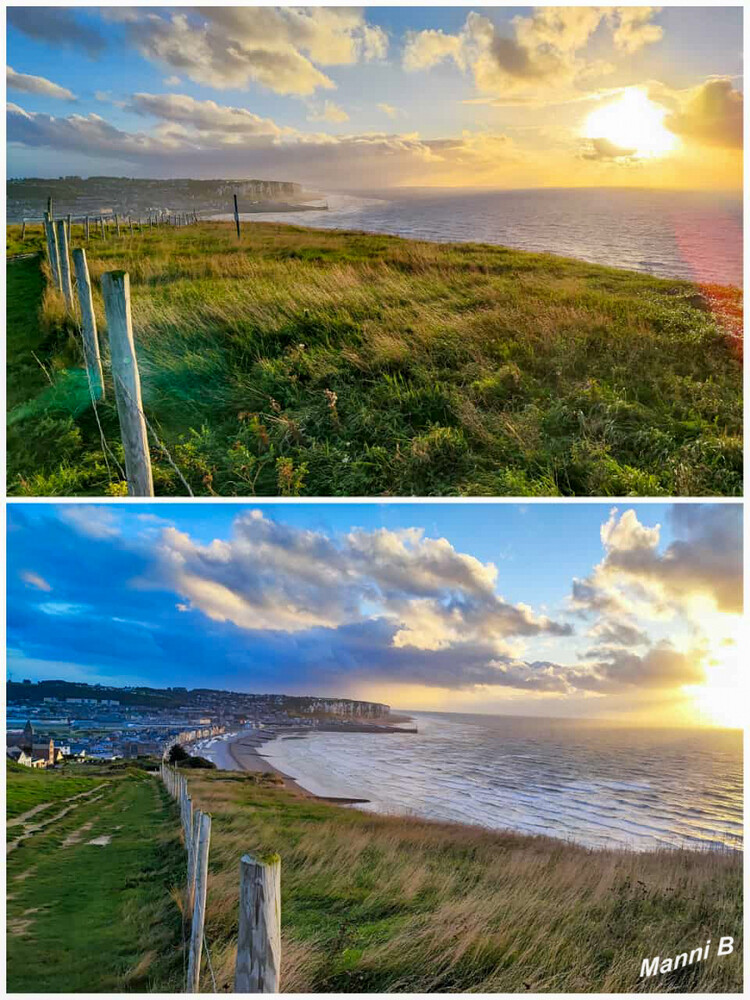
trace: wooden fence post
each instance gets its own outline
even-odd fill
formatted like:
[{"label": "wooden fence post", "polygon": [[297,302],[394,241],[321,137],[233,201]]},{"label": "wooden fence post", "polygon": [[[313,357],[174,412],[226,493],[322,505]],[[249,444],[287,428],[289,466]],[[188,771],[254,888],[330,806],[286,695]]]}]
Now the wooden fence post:
[{"label": "wooden fence post", "polygon": [[45,215],[45,228],[48,256],[55,286],[60,290],[62,290],[59,253],[54,223],[48,211]]},{"label": "wooden fence post", "polygon": [[124,452],[129,496],[153,496],[154,492],[146,424],[143,412],[140,382],[132,329],[129,274],[120,270],[103,274],[102,287],[109,334],[111,365]]},{"label": "wooden fence post", "polygon": [[67,215],[67,234],[68,244],[70,244],[71,238],[71,232],[72,232],[71,228],[72,224],[71,219],[71,215],[69,212]]},{"label": "wooden fence post", "polygon": [[22,222],[22,227],[21,240],[23,241],[25,238],[26,225],[26,221],[24,218]]},{"label": "wooden fence post", "polygon": [[90,238],[90,226],[89,217],[87,214],[85,217],[85,240],[88,242]]},{"label": "wooden fence post", "polygon": [[62,290],[69,310],[73,311],[74,305],[68,248],[68,233],[66,219],[61,219],[56,222],[59,266],[60,268],[60,278]]},{"label": "wooden fence post", "polygon": [[99,223],[100,221],[101,232],[101,236],[102,240],[106,240],[106,236],[105,227],[103,216],[100,216]]},{"label": "wooden fence post", "polygon": [[72,252],[77,284],[77,293],[80,306],[82,323],[81,328],[85,363],[93,392],[103,399],[105,394],[96,320],[93,304],[92,291],[88,270],[85,249],[76,247]]},{"label": "wooden fence post", "polygon": [[240,222],[238,206],[238,201],[237,196],[238,195],[234,194],[234,216],[236,227],[237,234],[237,238],[240,239],[241,237]]},{"label": "wooden fence post", "polygon": [[281,947],[280,858],[276,854],[263,860],[245,854],[240,861],[240,907],[234,993],[274,993],[279,991]]},{"label": "wooden fence post", "polygon": [[121,235],[120,232],[119,216],[115,213],[114,218],[117,238]]},{"label": "wooden fence post", "polygon": [[192,919],[187,984],[187,993],[200,993],[200,970],[204,930],[205,912],[208,872],[208,863],[211,828],[211,816],[201,812],[200,819],[196,864],[195,899]]}]

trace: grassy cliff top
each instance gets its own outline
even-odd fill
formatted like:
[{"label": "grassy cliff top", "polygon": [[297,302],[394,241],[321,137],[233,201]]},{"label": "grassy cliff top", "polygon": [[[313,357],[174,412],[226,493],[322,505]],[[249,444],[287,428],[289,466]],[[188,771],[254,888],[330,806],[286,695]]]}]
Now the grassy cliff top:
[{"label": "grassy cliff top", "polygon": [[[740,854],[675,851],[644,853],[590,850],[559,840],[407,818],[380,816],[317,801],[265,783],[263,777],[222,772],[188,773],[193,802],[213,816],[206,931],[219,991],[232,980],[237,928],[239,859],[244,853],[281,855],[282,915],[282,988],[288,992],[541,992],[638,991],[641,959],[657,954],[669,956],[704,943],[709,936],[740,933],[742,863]],[[649,991],[733,991],[741,983],[741,959],[737,953],[647,982]]]},{"label": "grassy cliff top", "polygon": [[[588,849],[559,840],[407,818],[379,816],[315,800],[274,784],[275,776],[214,771],[186,772],[194,805],[213,814],[205,931],[218,993],[232,989],[237,935],[240,857],[281,855],[283,992],[638,992],[737,992],[741,991],[742,859],[739,853],[677,850],[645,853]],[[184,976],[181,921],[185,864],[176,804],[168,800],[158,775],[123,765],[67,766],[59,773],[35,773],[9,765],[8,801],[16,822],[8,831],[10,842],[23,837],[8,856],[8,978],[12,991],[179,991]],[[639,983],[641,959],[679,954],[724,935],[735,936],[735,952]],[[18,813],[32,798],[40,809],[30,817]],[[204,962],[202,989],[214,989]]]},{"label": "grassy cliff top", "polygon": [[[106,333],[99,287],[103,272],[126,269],[131,277],[134,328],[147,415],[197,495],[739,495],[742,489],[740,294],[736,289],[707,288],[547,255],[476,244],[436,244],[361,233],[321,231],[264,223],[245,223],[239,244],[230,224],[208,223],[179,229],[157,229],[86,244],[106,365]],[[118,491],[119,435],[111,388],[98,413],[112,454],[106,461],[89,398],[76,332],[57,293],[43,288],[35,258],[8,265],[9,489],[19,495],[97,495]],[[156,445],[152,447],[157,494],[185,495],[185,488]],[[41,247],[41,236],[30,229],[23,244],[18,226],[8,228],[8,250],[17,253]],[[72,246],[83,244],[81,230],[74,226]]]}]

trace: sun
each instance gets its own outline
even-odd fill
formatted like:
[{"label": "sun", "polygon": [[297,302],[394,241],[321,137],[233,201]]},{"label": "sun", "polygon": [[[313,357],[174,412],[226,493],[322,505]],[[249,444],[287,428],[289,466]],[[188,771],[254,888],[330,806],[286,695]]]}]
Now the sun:
[{"label": "sun", "polygon": [[585,121],[582,133],[583,138],[605,140],[621,151],[620,156],[629,155],[640,159],[661,157],[676,149],[679,139],[664,126],[666,109],[648,98],[645,92],[639,88],[629,88],[616,100],[594,110]]}]

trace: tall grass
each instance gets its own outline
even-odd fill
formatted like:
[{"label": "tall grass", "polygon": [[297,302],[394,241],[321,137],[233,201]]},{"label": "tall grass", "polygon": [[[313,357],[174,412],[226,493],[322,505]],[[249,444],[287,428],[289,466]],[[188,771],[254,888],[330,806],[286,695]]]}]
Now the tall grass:
[{"label": "tall grass", "polygon": [[[91,242],[88,252],[100,329],[105,327],[99,288],[104,271],[123,268],[131,273],[134,323],[146,408],[196,493],[340,495],[735,495],[741,492],[741,372],[737,333],[742,298],[736,290],[696,286],[544,255],[473,244],[432,244],[364,234],[328,232],[256,223],[245,226],[240,245],[228,225],[210,224]],[[10,481],[14,493],[56,493],[63,484],[76,493],[101,493],[118,477],[106,472],[99,429],[88,407],[83,413],[35,381],[28,383],[28,332],[18,340],[8,375],[25,408],[11,412]],[[38,306],[42,361],[58,383],[79,363],[74,328],[64,315],[58,295],[48,291]],[[156,447],[153,454],[158,493],[179,494],[185,489]],[[117,455],[118,430],[111,401],[99,407],[100,422]],[[15,279],[23,262],[9,266],[9,304],[22,292]],[[52,422],[66,446],[42,448]]]},{"label": "tall grass", "polygon": [[[398,817],[377,816],[318,802],[268,784],[268,779],[217,772],[190,772],[188,781],[195,802],[213,815],[206,931],[219,991],[232,988],[237,928],[239,860],[244,852],[278,851],[282,857],[282,989],[287,992],[526,992],[736,991],[741,988],[742,866],[739,854],[667,850],[642,854],[618,850],[591,850],[557,840]],[[724,934],[735,937],[735,952],[656,979],[638,980],[642,958],[676,955]]]}]

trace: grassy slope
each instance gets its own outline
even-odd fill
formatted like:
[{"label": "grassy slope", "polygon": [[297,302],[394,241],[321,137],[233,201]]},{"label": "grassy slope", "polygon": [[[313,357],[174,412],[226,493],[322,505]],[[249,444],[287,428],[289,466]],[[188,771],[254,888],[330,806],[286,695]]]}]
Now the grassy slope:
[{"label": "grassy slope", "polygon": [[[134,771],[69,773],[35,772],[9,764],[7,794],[9,815],[16,816],[37,804],[53,803],[27,820],[33,826],[52,822],[37,831],[25,828],[30,835],[7,856],[7,983],[11,992],[61,992],[180,991],[182,980],[182,936],[180,910],[170,892],[182,883],[185,861],[179,838],[179,820],[158,779]],[[90,797],[64,802],[71,795],[106,784]],[[88,841],[103,834],[113,837],[107,846],[90,845]],[[17,825],[8,829],[8,840],[20,836],[25,827]]]},{"label": "grassy slope", "polygon": [[[282,857],[282,988],[286,991],[374,992],[637,991],[641,958],[672,955],[724,934],[739,936],[742,923],[742,872],[740,856],[679,851],[647,854],[590,851],[558,841],[399,818],[379,817],[299,797],[249,776],[188,771],[193,800],[213,814],[206,930],[219,990],[231,985],[235,954],[239,857],[245,852],[278,851]],[[639,984],[647,990],[735,992],[741,989],[741,946],[733,955]]]},{"label": "grassy slope", "polygon": [[[88,252],[100,316],[99,278],[106,269],[125,268],[131,274],[135,331],[147,410],[196,493],[322,495],[441,494],[738,495],[741,491],[741,375],[736,343],[711,314],[718,305],[724,327],[736,328],[741,309],[739,292],[712,288],[703,297],[693,285],[569,260],[481,245],[424,243],[374,235],[326,232],[260,223],[245,226],[239,247],[229,225],[209,224],[90,243]],[[111,458],[108,472],[81,371],[77,343],[56,294],[45,293],[39,331],[30,322],[40,301],[27,268],[16,262],[9,267],[10,405],[9,450],[9,482],[12,493],[101,495],[120,478]],[[157,448],[153,448],[157,493],[184,494],[184,488]],[[118,455],[116,414],[110,400],[98,408],[105,433]],[[54,386],[29,355],[35,343]],[[18,227],[9,227],[9,246],[20,251]]]}]

